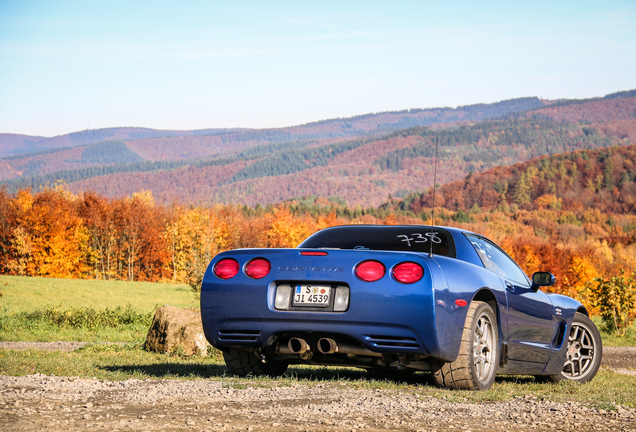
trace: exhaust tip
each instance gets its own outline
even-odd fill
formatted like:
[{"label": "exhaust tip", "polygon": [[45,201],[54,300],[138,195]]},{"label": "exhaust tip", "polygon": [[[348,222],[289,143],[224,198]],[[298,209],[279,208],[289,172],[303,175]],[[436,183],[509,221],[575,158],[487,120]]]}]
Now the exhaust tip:
[{"label": "exhaust tip", "polygon": [[336,341],[330,338],[322,338],[318,341],[317,345],[318,351],[322,353],[323,354],[332,354],[337,352],[338,350],[338,345]]},{"label": "exhaust tip", "polygon": [[295,354],[302,354],[307,352],[311,349],[310,348],[307,342],[303,339],[294,337],[295,338],[291,338],[288,342],[288,347],[291,352]]}]

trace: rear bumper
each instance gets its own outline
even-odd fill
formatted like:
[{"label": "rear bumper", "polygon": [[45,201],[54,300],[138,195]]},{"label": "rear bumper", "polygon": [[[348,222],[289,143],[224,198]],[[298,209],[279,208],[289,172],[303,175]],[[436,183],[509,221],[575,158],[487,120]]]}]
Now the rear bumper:
[{"label": "rear bumper", "polygon": [[234,346],[247,347],[267,347],[272,345],[278,340],[285,340],[291,337],[302,337],[307,339],[329,337],[341,341],[355,342],[371,351],[381,353],[409,353],[431,355],[425,342],[415,330],[405,325],[378,323],[359,323],[343,321],[315,320],[310,321],[294,319],[258,320],[237,319],[225,319],[204,326],[207,339],[214,346],[218,348]]}]

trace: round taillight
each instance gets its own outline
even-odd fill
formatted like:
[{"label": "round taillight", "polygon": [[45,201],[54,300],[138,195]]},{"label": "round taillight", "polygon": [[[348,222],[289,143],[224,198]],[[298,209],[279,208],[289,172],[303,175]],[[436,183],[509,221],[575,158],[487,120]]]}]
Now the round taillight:
[{"label": "round taillight", "polygon": [[245,273],[250,277],[255,279],[259,279],[265,277],[269,273],[271,269],[271,265],[269,261],[265,259],[261,258],[256,258],[251,261],[246,265],[245,269]]},{"label": "round taillight", "polygon": [[369,260],[359,263],[355,268],[355,273],[358,278],[364,281],[369,282],[373,282],[378,280],[382,278],[386,271],[385,266],[381,263],[377,261]]},{"label": "round taillight", "polygon": [[409,284],[417,282],[422,279],[424,272],[423,268],[419,264],[412,262],[404,262],[397,265],[393,268],[392,274],[394,279],[402,283]]},{"label": "round taillight", "polygon": [[218,277],[222,279],[229,279],[235,276],[239,271],[239,263],[235,260],[231,258],[225,258],[216,263],[213,270],[214,274]]}]

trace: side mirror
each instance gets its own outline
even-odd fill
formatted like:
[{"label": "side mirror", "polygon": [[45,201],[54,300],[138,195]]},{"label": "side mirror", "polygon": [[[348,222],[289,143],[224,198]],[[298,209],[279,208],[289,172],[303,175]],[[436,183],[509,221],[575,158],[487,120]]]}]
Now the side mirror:
[{"label": "side mirror", "polygon": [[532,277],[532,289],[537,292],[540,287],[546,287],[551,286],[555,284],[556,280],[555,276],[548,272],[535,272]]}]

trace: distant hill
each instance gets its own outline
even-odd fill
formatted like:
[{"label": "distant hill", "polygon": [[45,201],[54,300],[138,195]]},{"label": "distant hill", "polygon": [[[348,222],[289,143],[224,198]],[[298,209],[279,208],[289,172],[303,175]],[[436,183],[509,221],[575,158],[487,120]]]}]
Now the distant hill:
[{"label": "distant hill", "polygon": [[312,195],[339,197],[351,205],[376,206],[383,202],[389,194],[398,197],[406,196],[410,192],[426,189],[432,186],[435,143],[439,143],[438,156],[438,182],[442,184],[463,178],[470,172],[476,173],[502,165],[509,165],[543,155],[553,155],[578,149],[605,148],[628,143],[587,124],[557,122],[545,119],[516,119],[481,122],[474,125],[436,131],[424,128],[415,128],[378,138],[353,140],[329,145],[277,150],[271,153],[246,155],[225,161],[211,160],[196,166],[186,165],[174,169],[145,172],[116,173],[100,177],[93,177],[70,184],[73,191],[93,190],[101,194],[129,195],[140,189],[149,189],[160,202],[184,201],[238,203],[251,205],[274,203],[291,198]]},{"label": "distant hill", "polygon": [[157,130],[145,128],[120,127],[91,130],[87,130],[49,138],[10,134],[0,134],[0,157],[22,155],[79,146],[87,146],[105,141],[127,141],[166,137],[183,136],[215,135],[234,132],[241,129],[213,129],[190,131],[177,131]]},{"label": "distant hill", "polygon": [[[547,157],[541,157],[509,166],[500,166],[481,173],[468,175],[465,179],[445,184],[435,191],[435,205],[449,210],[463,212],[518,208],[528,210],[539,210],[545,208],[585,211],[591,210],[599,214],[636,214],[636,145],[622,147],[614,147],[592,150],[580,150]],[[430,211],[433,204],[432,190],[413,193],[399,203],[385,204],[417,214]]]},{"label": "distant hill", "polygon": [[[335,119],[287,128],[262,130],[214,130],[182,132],[129,128],[102,130],[74,137],[75,146],[53,149],[33,154],[14,155],[0,160],[0,179],[10,191],[26,186],[37,188],[62,179],[76,192],[88,190],[113,197],[129,195],[141,189],[151,190],[159,203],[173,202],[266,204],[312,195],[339,197],[351,205],[376,206],[385,201],[387,196],[404,197],[432,186],[433,157],[438,143],[438,184],[464,179],[468,173],[479,173],[500,165],[510,165],[544,155],[551,155],[581,149],[593,149],[636,144],[636,90],[589,100],[550,101],[528,98],[456,108],[444,108],[372,114],[345,119]],[[24,142],[28,138],[12,136],[13,142]]]},{"label": "distant hill", "polygon": [[[148,161],[188,160],[237,152],[256,146],[289,142],[325,142],[363,136],[370,136],[412,127],[458,122],[477,121],[545,106],[548,102],[533,98],[521,98],[490,104],[479,104],[456,108],[413,109],[403,111],[368,114],[350,118],[328,120],[297,126],[273,129],[210,129],[191,131],[170,131],[141,128],[113,128],[83,131],[50,138],[8,134],[0,134],[0,158],[8,159],[15,178],[21,171],[23,176],[37,175],[32,159],[41,160],[40,155],[44,153],[49,155],[56,151],[66,151],[73,147],[81,147],[82,151],[96,144],[115,141],[124,142],[131,152]],[[70,169],[79,169],[91,166],[81,159],[72,161],[72,165],[58,165],[60,158],[53,157],[49,167],[37,162],[41,174]],[[25,172],[17,166],[31,166],[31,170]],[[135,157],[129,162],[138,162]]]}]

